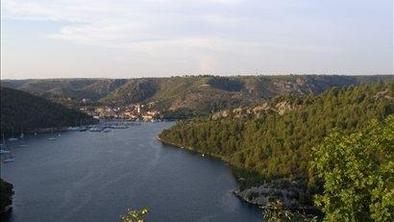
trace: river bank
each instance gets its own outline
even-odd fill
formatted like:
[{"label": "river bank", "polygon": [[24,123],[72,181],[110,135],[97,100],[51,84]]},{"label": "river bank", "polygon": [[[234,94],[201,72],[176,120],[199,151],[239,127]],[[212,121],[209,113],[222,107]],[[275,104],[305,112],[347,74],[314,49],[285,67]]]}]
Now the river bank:
[{"label": "river bank", "polygon": [[163,144],[171,146],[182,149],[184,149],[191,152],[200,154],[202,155],[200,156],[213,158],[219,160],[223,162],[225,162],[226,165],[230,165],[228,161],[222,157],[218,155],[214,155],[212,154],[199,152],[199,151],[194,149],[191,147],[183,146],[170,142],[164,140],[158,136],[155,138]]},{"label": "river bank", "polygon": [[243,201],[247,203],[262,209],[269,208],[271,202],[278,200],[282,202],[284,207],[291,210],[310,212],[316,212],[316,208],[311,204],[306,204],[311,201],[307,198],[306,191],[302,184],[304,183],[299,180],[292,180],[285,178],[269,180],[262,182],[257,185],[241,189],[240,183],[245,179],[237,173],[234,173],[235,169],[227,160],[220,156],[202,153],[190,147],[183,146],[165,140],[157,136],[156,139],[162,143],[168,145],[178,148],[185,149],[192,152],[199,153],[202,155],[212,157],[222,161],[229,165],[233,169],[233,174],[237,181],[238,185],[237,189],[233,190],[233,194]]}]

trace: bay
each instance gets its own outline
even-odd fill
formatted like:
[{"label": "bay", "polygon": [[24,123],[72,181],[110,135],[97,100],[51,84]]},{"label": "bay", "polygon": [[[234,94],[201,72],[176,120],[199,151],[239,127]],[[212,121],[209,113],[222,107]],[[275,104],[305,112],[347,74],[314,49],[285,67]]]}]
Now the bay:
[{"label": "bay", "polygon": [[184,150],[161,144],[156,138],[159,133],[174,124],[170,122],[160,122],[158,123],[142,123],[126,129],[115,129],[108,133],[90,132],[64,132],[53,141],[48,140],[49,135],[30,136],[24,139],[25,147],[20,146],[21,141],[8,144],[16,158],[14,162],[1,165],[1,177],[14,184],[15,195],[13,209],[6,220],[13,222],[32,221],[95,221],[119,221],[121,215],[126,213],[128,208],[149,208],[148,221],[261,221],[261,211],[241,201],[231,193],[236,187],[236,182],[229,167],[220,161]]}]

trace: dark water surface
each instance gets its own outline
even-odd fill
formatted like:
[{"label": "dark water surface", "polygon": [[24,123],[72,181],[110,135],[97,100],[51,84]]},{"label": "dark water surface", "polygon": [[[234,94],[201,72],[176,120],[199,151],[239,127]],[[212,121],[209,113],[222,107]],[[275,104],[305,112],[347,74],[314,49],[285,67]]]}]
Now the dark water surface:
[{"label": "dark water surface", "polygon": [[238,200],[231,192],[237,185],[228,166],[219,161],[186,151],[161,144],[154,138],[158,133],[172,124],[167,122],[159,123],[145,123],[125,129],[120,129],[107,133],[81,132],[71,132],[63,133],[54,141],[48,141],[48,134],[24,139],[27,147],[18,146],[20,142],[7,143],[16,157],[15,162],[1,165],[1,177],[14,184],[14,207],[8,221],[18,222],[33,221],[47,222],[78,221],[119,221],[120,215],[125,213],[128,208],[140,208],[145,206],[150,209],[147,221],[172,221],[176,222],[189,221],[260,221],[261,216],[258,210]]}]

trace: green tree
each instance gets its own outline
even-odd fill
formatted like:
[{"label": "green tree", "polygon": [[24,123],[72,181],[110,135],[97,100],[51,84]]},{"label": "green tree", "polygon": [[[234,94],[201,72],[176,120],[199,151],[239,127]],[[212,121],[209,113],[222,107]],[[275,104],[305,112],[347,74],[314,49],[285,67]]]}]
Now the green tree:
[{"label": "green tree", "polygon": [[319,177],[323,179],[324,183],[324,192],[320,195],[316,196],[315,203],[325,214],[324,221],[394,221],[394,115],[390,115],[384,122],[372,121],[363,130],[347,135],[340,131],[336,131],[332,133],[323,141],[321,145],[314,149],[314,153],[313,166],[316,170]]},{"label": "green tree", "polygon": [[289,210],[284,207],[282,202],[278,201],[274,201],[274,202],[269,203],[266,207],[263,212],[263,218],[265,222],[315,222],[317,221],[317,217],[309,216],[302,212],[293,211]]},{"label": "green tree", "polygon": [[121,218],[121,222],[145,222],[145,217],[149,211],[147,208],[143,208],[138,210],[129,209],[126,215],[122,216]]}]

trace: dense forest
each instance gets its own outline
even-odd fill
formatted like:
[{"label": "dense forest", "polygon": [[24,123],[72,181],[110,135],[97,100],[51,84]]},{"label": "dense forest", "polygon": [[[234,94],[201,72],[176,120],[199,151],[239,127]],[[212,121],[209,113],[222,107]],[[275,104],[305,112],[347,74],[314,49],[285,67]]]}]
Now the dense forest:
[{"label": "dense forest", "polygon": [[[323,181],[311,163],[313,154],[313,149],[317,146],[335,129],[346,135],[363,129],[369,125],[372,119],[381,122],[388,116],[394,113],[394,82],[387,81],[369,85],[365,84],[341,89],[333,88],[320,95],[310,95],[302,97],[296,96],[282,96],[263,104],[256,105],[255,107],[230,110],[220,115],[215,114],[207,118],[198,118],[188,121],[180,121],[173,127],[162,132],[159,136],[163,142],[173,144],[180,147],[184,147],[220,158],[228,162],[232,165],[241,185],[241,190],[263,182],[280,178],[284,178],[301,183],[305,193],[303,197],[305,203],[312,202],[312,195],[323,192]],[[255,110],[262,110],[256,114]]]},{"label": "dense forest", "polygon": [[8,135],[24,132],[30,132],[42,128],[52,128],[81,125],[81,123],[86,124],[93,122],[93,118],[79,111],[74,110],[40,97],[32,95],[28,93],[5,87],[1,87],[1,133]]},{"label": "dense forest", "polygon": [[373,76],[351,76],[329,75],[296,75],[274,76],[234,76],[230,77],[202,75],[200,76],[189,76],[162,78],[114,79],[59,79],[29,80],[1,80],[2,85],[8,87],[28,92],[43,97],[70,107],[79,107],[83,105],[103,105],[120,106],[135,103],[148,104],[152,107],[168,114],[171,118],[188,116],[191,110],[193,114],[202,115],[208,115],[219,110],[252,104],[259,101],[290,93],[299,95],[318,94],[332,87],[343,87],[368,82],[394,79],[391,75]]}]

